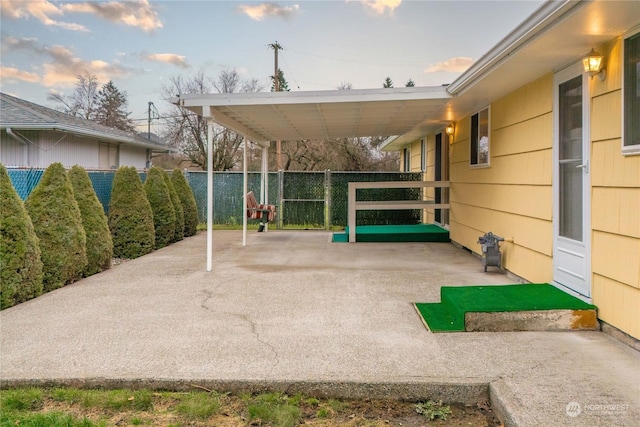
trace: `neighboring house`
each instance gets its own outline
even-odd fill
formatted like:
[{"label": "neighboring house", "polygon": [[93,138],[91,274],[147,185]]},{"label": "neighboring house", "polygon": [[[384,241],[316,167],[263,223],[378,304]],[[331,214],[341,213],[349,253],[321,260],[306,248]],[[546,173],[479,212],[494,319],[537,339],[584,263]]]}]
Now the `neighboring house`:
[{"label": "neighboring house", "polygon": [[149,168],[151,161],[152,153],[165,153],[171,149],[156,140],[150,140],[136,134],[132,134],[87,120],[79,118],[2,93],[0,93],[0,162],[7,167],[34,168],[45,168],[55,162],[60,162],[67,168],[77,164],[89,170],[104,170],[115,169],[121,166],[133,166],[139,169]]},{"label": "neighboring house", "polygon": [[[502,245],[504,269],[530,282],[550,282],[597,305],[599,317],[605,324],[640,340],[640,2],[595,1],[591,2],[547,2],[447,88],[452,97],[442,117],[451,123],[451,136],[447,135],[445,121],[437,128],[421,133],[412,132],[386,140],[382,150],[402,152],[401,170],[419,171],[426,164],[426,180],[450,180],[450,216],[427,218],[449,227],[452,241],[479,253],[478,237],[489,231],[507,239]],[[604,71],[592,76],[584,70],[583,61],[592,49],[600,54]]]}]

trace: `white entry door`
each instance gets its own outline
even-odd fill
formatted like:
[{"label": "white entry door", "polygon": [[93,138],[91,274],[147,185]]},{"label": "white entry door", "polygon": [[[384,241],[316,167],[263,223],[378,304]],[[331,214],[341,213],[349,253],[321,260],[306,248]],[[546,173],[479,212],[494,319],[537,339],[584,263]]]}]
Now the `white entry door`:
[{"label": "white entry door", "polygon": [[553,245],[554,281],[558,284],[586,297],[591,297],[591,276],[590,253],[591,249],[590,214],[590,154],[588,77],[582,72],[581,64],[577,64],[556,74],[554,81],[555,92],[554,107],[554,175],[553,179],[554,209],[553,221],[554,235]]}]

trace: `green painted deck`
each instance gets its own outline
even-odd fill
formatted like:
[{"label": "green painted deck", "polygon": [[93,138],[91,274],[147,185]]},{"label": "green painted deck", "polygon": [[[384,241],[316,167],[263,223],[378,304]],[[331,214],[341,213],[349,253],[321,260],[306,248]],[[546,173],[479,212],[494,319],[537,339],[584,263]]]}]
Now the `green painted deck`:
[{"label": "green painted deck", "polygon": [[[449,231],[435,224],[413,224],[411,225],[378,225],[356,226],[356,242],[450,242]],[[333,236],[333,242],[348,242],[349,227],[347,226],[344,232],[336,232]]]}]

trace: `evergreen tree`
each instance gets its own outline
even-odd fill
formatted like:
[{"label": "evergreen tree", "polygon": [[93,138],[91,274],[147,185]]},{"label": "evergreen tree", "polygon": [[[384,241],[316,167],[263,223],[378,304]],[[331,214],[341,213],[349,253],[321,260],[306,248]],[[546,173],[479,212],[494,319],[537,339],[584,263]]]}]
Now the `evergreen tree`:
[{"label": "evergreen tree", "polygon": [[171,201],[169,190],[164,180],[161,169],[154,166],[150,168],[143,186],[153,213],[153,220],[155,231],[155,249],[159,249],[167,245],[173,240],[175,233],[175,211]]},{"label": "evergreen tree", "polygon": [[199,221],[197,206],[193,192],[182,172],[179,168],[175,168],[171,176],[172,182],[182,205],[184,214],[184,236],[189,237],[195,235],[197,230],[197,226]]},{"label": "evergreen tree", "polygon": [[69,171],[68,175],[74,191],[74,196],[80,210],[82,223],[86,236],[86,250],[88,263],[83,273],[85,277],[95,274],[106,269],[110,268],[113,251],[113,243],[107,220],[103,207],[96,194],[88,174],[82,167],[76,165]]},{"label": "evergreen tree", "polygon": [[385,82],[383,84],[383,88],[394,88],[393,83],[390,77],[386,77]]},{"label": "evergreen tree", "polygon": [[155,235],[152,211],[141,181],[135,168],[123,166],[116,171],[113,182],[111,198],[109,208],[108,222],[113,241],[113,252],[115,257],[130,259],[139,257],[153,251],[155,243]]},{"label": "evergreen tree", "polygon": [[171,242],[176,242],[184,239],[184,211],[180,200],[178,195],[168,174],[164,169],[160,169],[168,189],[172,205],[173,205],[175,213],[175,223],[174,236]]},{"label": "evergreen tree", "polygon": [[40,181],[28,197],[25,204],[34,226],[34,230],[40,241],[41,256],[43,264],[43,284],[45,292],[59,288],[80,278],[87,264],[86,247],[86,238],[78,205],[74,197],[73,189],[63,165],[59,163],[53,163],[45,171]]},{"label": "evergreen tree", "polygon": [[42,264],[39,243],[31,220],[21,200],[11,182],[5,167],[0,163],[0,310],[41,295],[43,288]]},{"label": "evergreen tree", "polygon": [[95,119],[98,123],[125,131],[130,132],[134,132],[134,126],[129,116],[131,113],[126,111],[127,105],[126,93],[122,92],[116,87],[112,81],[103,85],[97,95],[97,103]]},{"label": "evergreen tree", "polygon": [[[291,91],[288,87],[288,83],[285,78],[282,70],[278,68],[278,75],[279,91]],[[275,92],[276,91],[275,84],[275,80],[272,76],[271,79],[272,81],[271,92]]]},{"label": "evergreen tree", "polygon": [[415,82],[411,79],[409,79],[405,85],[405,87],[415,87]]}]

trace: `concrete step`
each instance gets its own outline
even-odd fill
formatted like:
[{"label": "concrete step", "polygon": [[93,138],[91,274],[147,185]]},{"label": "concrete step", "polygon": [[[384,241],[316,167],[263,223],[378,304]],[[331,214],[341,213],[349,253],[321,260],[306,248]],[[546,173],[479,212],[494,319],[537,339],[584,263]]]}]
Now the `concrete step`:
[{"label": "concrete step", "polygon": [[482,332],[536,331],[589,330],[600,330],[596,309],[556,309],[552,310],[539,310],[508,312],[465,312],[465,331]]}]

